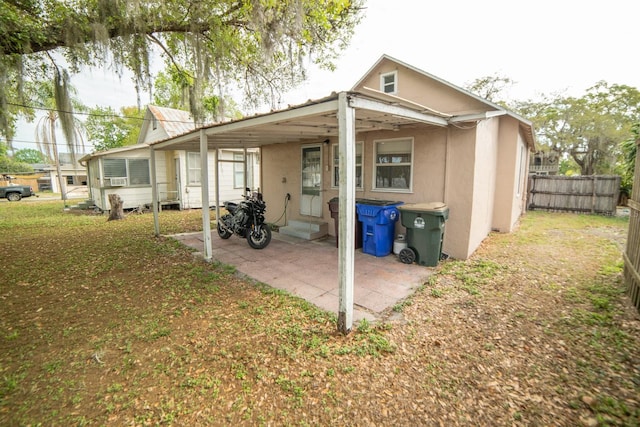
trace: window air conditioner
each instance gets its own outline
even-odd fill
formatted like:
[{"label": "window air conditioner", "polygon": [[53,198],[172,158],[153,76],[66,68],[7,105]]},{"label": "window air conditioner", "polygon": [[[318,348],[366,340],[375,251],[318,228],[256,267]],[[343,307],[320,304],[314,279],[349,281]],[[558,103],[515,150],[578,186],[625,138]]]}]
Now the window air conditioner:
[{"label": "window air conditioner", "polygon": [[125,177],[113,177],[115,178],[110,178],[110,182],[111,186],[126,186],[127,184],[127,178]]}]

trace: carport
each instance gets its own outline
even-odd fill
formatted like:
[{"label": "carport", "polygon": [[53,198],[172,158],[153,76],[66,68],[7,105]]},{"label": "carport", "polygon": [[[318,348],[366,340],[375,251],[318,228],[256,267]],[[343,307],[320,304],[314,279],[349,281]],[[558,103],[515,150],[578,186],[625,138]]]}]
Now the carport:
[{"label": "carport", "polygon": [[[206,126],[182,135],[150,145],[151,177],[155,234],[160,235],[156,170],[156,152],[163,150],[179,150],[200,151],[202,206],[210,206],[208,182],[209,172],[208,151],[229,148],[240,149],[257,148],[271,144],[283,144],[291,142],[317,141],[330,137],[338,137],[339,163],[339,206],[355,206],[355,194],[356,134],[376,130],[396,130],[407,127],[447,127],[450,121],[447,117],[413,102],[375,91],[375,96],[352,92],[342,92],[317,100],[283,110],[230,122]],[[351,329],[353,324],[355,248],[353,231],[356,219],[355,209],[340,209],[339,215],[338,280],[339,295],[338,330],[346,335]],[[203,230],[202,234],[204,259],[211,261],[213,255],[209,209],[202,209]],[[212,172],[218,177],[218,157],[216,153]],[[219,217],[218,188],[215,188],[216,217]],[[465,121],[459,117],[455,121]]]}]

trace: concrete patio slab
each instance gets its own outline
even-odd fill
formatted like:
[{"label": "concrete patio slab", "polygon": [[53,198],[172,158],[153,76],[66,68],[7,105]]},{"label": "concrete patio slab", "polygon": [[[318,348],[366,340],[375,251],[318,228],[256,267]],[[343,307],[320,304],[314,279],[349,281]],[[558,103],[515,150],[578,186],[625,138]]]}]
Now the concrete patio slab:
[{"label": "concrete patio slab", "polygon": [[[274,232],[271,243],[265,249],[259,250],[252,249],[245,240],[234,236],[226,240],[221,239],[214,230],[212,234],[212,256],[217,261],[234,266],[238,272],[251,278],[304,299],[323,309],[337,314],[339,309],[338,268],[338,251],[334,240],[330,238],[318,241],[308,241]],[[355,256],[354,302],[354,324],[363,319],[374,321],[383,319],[390,314],[392,307],[409,296],[433,274],[435,268],[403,264],[394,254],[384,257],[376,257],[356,249]],[[202,233],[198,232],[170,236],[202,254],[204,249]]]}]

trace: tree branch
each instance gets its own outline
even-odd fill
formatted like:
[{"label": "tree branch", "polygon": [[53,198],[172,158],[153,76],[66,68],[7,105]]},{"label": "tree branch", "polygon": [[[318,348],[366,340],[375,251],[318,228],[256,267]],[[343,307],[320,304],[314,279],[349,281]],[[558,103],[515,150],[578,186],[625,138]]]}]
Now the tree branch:
[{"label": "tree branch", "polygon": [[173,56],[159,39],[153,34],[147,34],[147,37],[164,51],[176,69],[192,78],[196,78],[186,70],[175,60]]}]

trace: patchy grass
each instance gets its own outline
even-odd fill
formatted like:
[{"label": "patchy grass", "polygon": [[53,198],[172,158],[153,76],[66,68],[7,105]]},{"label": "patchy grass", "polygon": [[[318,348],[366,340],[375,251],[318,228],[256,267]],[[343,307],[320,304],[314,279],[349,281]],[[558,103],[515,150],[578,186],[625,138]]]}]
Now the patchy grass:
[{"label": "patchy grass", "polygon": [[[404,321],[373,324],[362,320],[346,338],[336,333],[336,316],[271,287],[241,280],[231,266],[203,262],[171,238],[154,238],[152,215],[129,215],[125,220],[106,222],[106,216],[63,213],[61,202],[0,203],[0,237],[3,243],[3,268],[0,272],[0,425],[315,425],[432,425],[638,425],[640,414],[640,321],[626,303],[620,278],[620,252],[627,231],[624,219],[530,212],[515,234],[492,234],[469,261],[444,261],[425,285],[393,309]],[[200,230],[200,211],[165,211],[160,214],[163,234]]]}]

